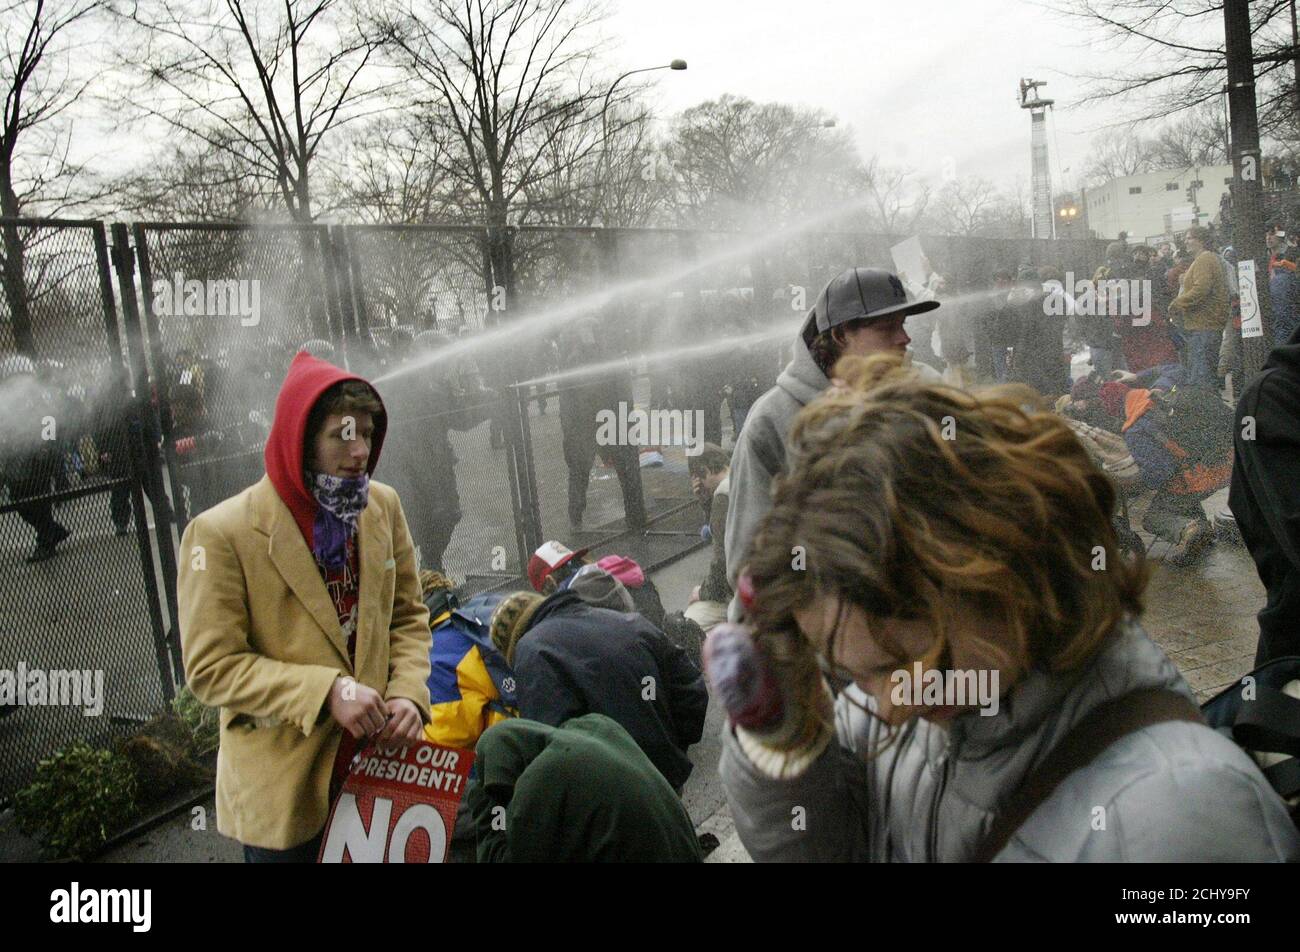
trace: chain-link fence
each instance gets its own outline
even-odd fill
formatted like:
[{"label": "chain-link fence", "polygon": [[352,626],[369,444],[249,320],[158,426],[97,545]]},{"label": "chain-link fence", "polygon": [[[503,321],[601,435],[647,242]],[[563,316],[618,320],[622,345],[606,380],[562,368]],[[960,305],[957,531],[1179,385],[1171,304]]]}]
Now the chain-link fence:
[{"label": "chain-link fence", "polygon": [[128,314],[120,324],[112,288],[108,250],[103,223],[3,220],[4,293],[0,303],[0,407],[0,685],[0,802],[30,780],[38,761],[71,741],[105,742],[154,716],[172,696],[174,673],[165,637],[160,588],[161,567],[148,529],[167,512],[156,473],[146,476],[142,436],[146,429],[123,355],[123,341],[139,335]]},{"label": "chain-link fence", "polygon": [[139,224],[134,227],[140,289],[149,335],[150,378],[161,421],[165,455],[178,497],[179,528],[199,512],[256,482],[263,474],[263,450],[279,389],[293,355],[307,342],[342,363],[347,345],[328,230],[322,226],[260,226],[169,224]]},{"label": "chain-link fence", "polygon": [[426,330],[436,330],[454,339],[484,329],[492,284],[487,275],[486,250],[487,232],[481,227],[370,225],[339,228],[346,248],[358,324],[362,334],[388,344],[395,329],[414,335]]}]

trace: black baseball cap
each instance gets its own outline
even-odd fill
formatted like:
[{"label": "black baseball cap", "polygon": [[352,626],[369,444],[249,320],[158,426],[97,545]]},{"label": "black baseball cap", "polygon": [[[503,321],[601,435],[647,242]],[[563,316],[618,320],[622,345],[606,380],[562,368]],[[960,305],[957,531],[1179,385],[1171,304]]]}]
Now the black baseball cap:
[{"label": "black baseball cap", "polygon": [[873,320],[889,316],[918,314],[936,309],[941,303],[933,300],[919,301],[910,297],[898,276],[880,269],[854,268],[840,273],[823,288],[806,318],[804,335],[807,340],[836,326],[859,319]]}]

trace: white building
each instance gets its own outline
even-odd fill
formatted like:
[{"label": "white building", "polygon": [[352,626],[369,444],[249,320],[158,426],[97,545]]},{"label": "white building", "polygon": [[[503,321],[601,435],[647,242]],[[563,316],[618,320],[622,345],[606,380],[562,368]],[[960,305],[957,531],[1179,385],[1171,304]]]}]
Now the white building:
[{"label": "white building", "polygon": [[1196,183],[1195,202],[1201,224],[1217,218],[1222,194],[1228,192],[1232,174],[1232,165],[1224,164],[1180,170],[1163,170],[1112,179],[1104,184],[1084,191],[1084,201],[1087,226],[1098,238],[1115,239],[1122,230],[1135,242],[1184,231],[1192,224],[1192,204],[1187,191]]}]

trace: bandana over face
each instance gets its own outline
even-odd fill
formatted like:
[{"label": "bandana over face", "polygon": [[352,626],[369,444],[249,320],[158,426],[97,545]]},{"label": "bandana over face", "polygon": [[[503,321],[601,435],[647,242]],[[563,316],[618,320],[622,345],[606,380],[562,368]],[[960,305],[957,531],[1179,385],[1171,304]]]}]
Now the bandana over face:
[{"label": "bandana over face", "polygon": [[313,553],[318,563],[328,569],[338,569],[347,562],[347,542],[355,534],[359,516],[368,503],[369,475],[365,474],[353,478],[334,476],[322,473],[307,472],[309,487],[318,504],[313,527]]}]

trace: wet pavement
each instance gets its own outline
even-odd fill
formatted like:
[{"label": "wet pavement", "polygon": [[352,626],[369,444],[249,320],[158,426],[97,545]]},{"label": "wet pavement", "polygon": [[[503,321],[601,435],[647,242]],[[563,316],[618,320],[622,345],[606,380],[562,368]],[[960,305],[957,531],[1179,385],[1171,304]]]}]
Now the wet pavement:
[{"label": "wet pavement", "polygon": [[[1147,591],[1143,621],[1147,631],[1177,665],[1200,701],[1206,700],[1252,670],[1258,632],[1256,613],[1265,603],[1265,591],[1246,548],[1219,541],[1195,565],[1183,567],[1166,565],[1161,560],[1166,544],[1157,541],[1147,550],[1154,570]],[[1206,513],[1213,513],[1225,505],[1227,492],[1225,488],[1205,502]],[[1140,505],[1132,509],[1134,526],[1140,523]],[[1140,532],[1149,543],[1150,536]]]}]

